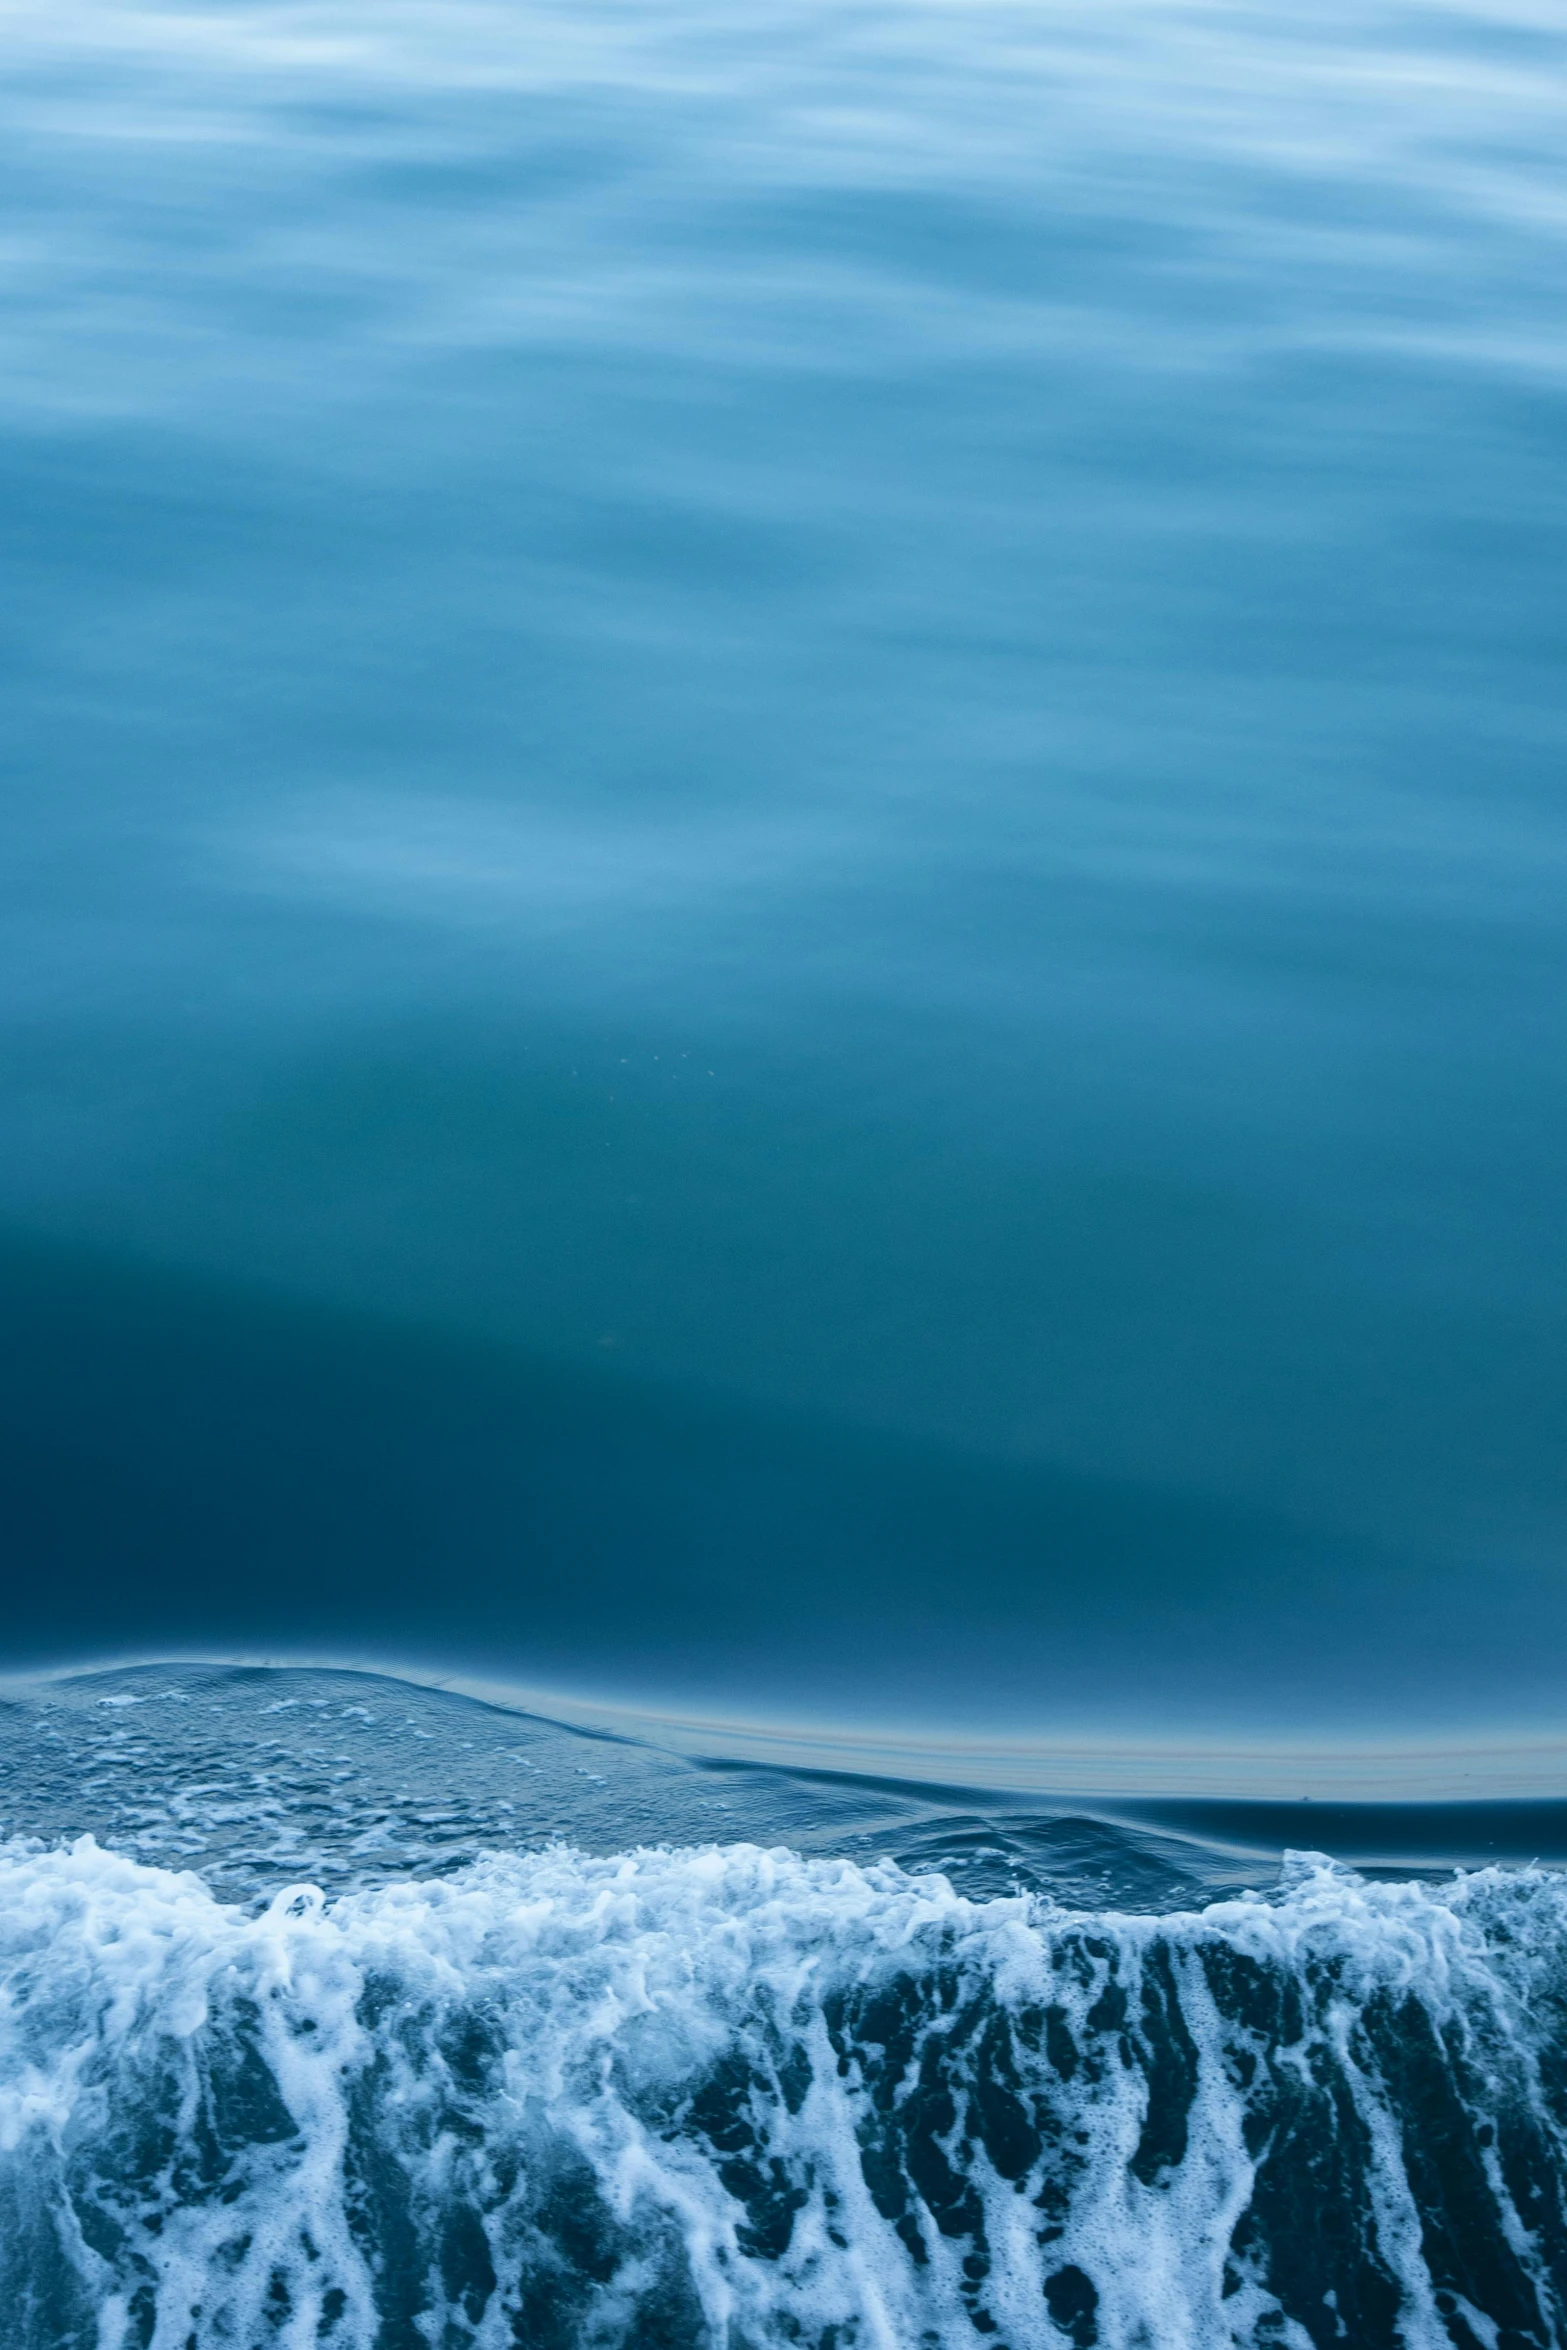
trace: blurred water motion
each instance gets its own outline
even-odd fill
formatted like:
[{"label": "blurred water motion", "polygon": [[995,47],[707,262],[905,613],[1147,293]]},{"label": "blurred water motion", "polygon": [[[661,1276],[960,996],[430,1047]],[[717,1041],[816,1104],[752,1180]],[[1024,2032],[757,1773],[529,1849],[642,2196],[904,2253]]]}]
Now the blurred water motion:
[{"label": "blurred water motion", "polygon": [[1567,1406],[1563,1046],[1563,28],[1530,6],[678,6],[104,6],[8,12],[0,441],[9,669],[1,947],[13,1656],[312,1643],[684,1702],[1005,1729],[1558,1727]]}]

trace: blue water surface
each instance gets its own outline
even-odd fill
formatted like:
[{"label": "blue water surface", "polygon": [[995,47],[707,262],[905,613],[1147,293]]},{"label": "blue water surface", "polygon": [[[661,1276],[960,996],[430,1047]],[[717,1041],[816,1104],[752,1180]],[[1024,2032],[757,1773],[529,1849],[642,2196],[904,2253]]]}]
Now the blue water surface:
[{"label": "blue water surface", "polygon": [[0,1142],[6,1662],[240,1652],[402,1662],[750,1714],[1042,1735],[1443,1737],[1561,1728],[1567,1604],[1567,933],[1566,30],[1535,0],[757,0],[263,0],[13,9],[0,88],[5,755]]}]

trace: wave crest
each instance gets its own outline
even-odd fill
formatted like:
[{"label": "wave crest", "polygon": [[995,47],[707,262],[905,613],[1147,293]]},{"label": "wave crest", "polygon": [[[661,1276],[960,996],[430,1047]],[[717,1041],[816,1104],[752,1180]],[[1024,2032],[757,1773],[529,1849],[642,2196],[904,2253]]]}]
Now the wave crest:
[{"label": "wave crest", "polygon": [[712,2345],[1160,2344],[1547,2345],[1561,2340],[1567,2255],[1567,1879],[1550,1872],[1480,1872],[1442,1887],[1368,1884],[1311,1855],[1295,1859],[1279,1892],[1161,1918],[1069,1913],[1033,1896],[974,1903],[938,1879],[746,1846],[589,1858],[562,1847],[341,1897],[290,1887],[258,1913],[219,1902],[197,1878],[143,1866],[83,1841],[0,1853],[0,2280],[25,2350],[333,2344],[343,2350]]}]

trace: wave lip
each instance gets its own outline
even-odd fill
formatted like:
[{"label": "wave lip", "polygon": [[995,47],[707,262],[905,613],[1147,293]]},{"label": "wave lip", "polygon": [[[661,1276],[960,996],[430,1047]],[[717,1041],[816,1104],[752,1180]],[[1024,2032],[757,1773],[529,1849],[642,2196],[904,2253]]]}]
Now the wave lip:
[{"label": "wave lip", "polygon": [[1316,1856],[1296,1856],[1279,1891],[1157,1917],[1073,1914],[1035,1896],[970,1902],[941,1879],[746,1845],[588,1857],[563,1846],[326,1900],[315,1887],[286,1887],[259,1913],[220,1903],[196,1877],[145,1866],[82,1841],[0,1851],[0,2278],[23,2350],[262,2344],[799,2345],[1293,2344],[1546,2346],[1562,2340],[1567,2269],[1567,1877],[1486,1871],[1440,1886],[1368,1884]]}]

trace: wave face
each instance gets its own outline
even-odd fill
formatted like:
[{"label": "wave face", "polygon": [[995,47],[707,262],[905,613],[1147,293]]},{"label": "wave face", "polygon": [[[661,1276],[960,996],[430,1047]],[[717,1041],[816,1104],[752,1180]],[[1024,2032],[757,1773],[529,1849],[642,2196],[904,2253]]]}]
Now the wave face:
[{"label": "wave face", "polygon": [[1370,1884],[1313,1855],[1291,1861],[1278,1890],[1162,1917],[1073,1913],[1036,1894],[972,1901],[938,1878],[746,1845],[591,1857],[562,1845],[340,1895],[286,1886],[262,1908],[220,1902],[198,1877],[144,1865],[85,1838],[52,1851],[14,1841],[1,1853],[0,2277],[17,2350],[192,2350],[272,2343],[372,2350],[717,2346],[1158,2345],[1450,2345],[1495,2350],[1559,2343],[1567,2323],[1567,1876],[1483,1871],[1437,1886]]}]

